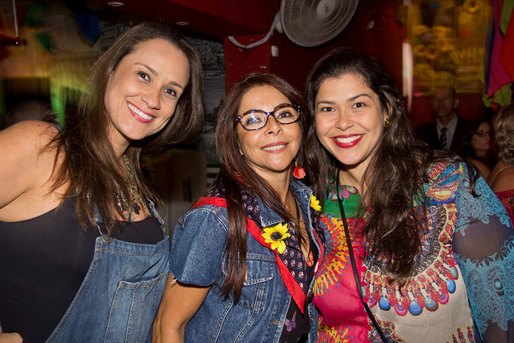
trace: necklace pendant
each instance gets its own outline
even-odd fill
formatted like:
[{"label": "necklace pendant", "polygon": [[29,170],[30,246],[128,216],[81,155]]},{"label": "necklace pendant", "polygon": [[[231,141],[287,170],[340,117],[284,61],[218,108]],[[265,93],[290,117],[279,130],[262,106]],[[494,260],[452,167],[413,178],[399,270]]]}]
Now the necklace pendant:
[{"label": "necklace pendant", "polygon": [[308,255],[306,259],[306,263],[308,267],[312,267],[314,264],[314,257],[312,251],[309,251]]},{"label": "necklace pendant", "polygon": [[139,215],[140,213],[141,208],[138,203],[134,203],[132,207],[132,211],[136,214]]}]

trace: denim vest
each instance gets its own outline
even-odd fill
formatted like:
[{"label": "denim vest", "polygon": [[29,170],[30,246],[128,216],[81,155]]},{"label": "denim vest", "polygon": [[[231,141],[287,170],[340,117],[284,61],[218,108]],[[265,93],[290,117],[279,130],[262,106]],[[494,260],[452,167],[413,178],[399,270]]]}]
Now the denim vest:
[{"label": "denim vest", "polygon": [[[282,332],[287,312],[292,299],[280,275],[273,252],[259,243],[248,233],[247,238],[247,273],[239,301],[235,303],[232,295],[225,299],[220,290],[224,280],[223,271],[225,267],[224,251],[227,238],[228,226],[227,212],[226,208],[210,205],[206,205],[189,210],[179,220],[173,234],[170,264],[171,273],[182,283],[206,287],[211,286],[204,302],[188,324],[185,331],[185,342],[278,342]],[[314,236],[309,208],[312,191],[297,181],[291,181],[291,188],[300,205],[303,217],[307,228],[319,254],[320,248]],[[258,202],[262,211],[259,226],[266,227],[281,223],[282,219],[273,211],[265,207],[259,198]],[[316,342],[317,315],[313,305],[309,304],[310,327],[309,342]],[[308,300],[312,299],[310,290]]]},{"label": "denim vest", "polygon": [[102,233],[98,224],[102,222],[97,219],[97,226],[102,236],[96,239],[94,257],[87,274],[78,292],[63,318],[46,342],[150,342],[153,321],[158,308],[165,284],[169,259],[169,239],[164,229],[163,222],[156,211],[153,203],[149,201],[149,208],[154,217],[160,222],[164,235],[164,239],[156,244],[139,244],[112,239],[107,235]]}]

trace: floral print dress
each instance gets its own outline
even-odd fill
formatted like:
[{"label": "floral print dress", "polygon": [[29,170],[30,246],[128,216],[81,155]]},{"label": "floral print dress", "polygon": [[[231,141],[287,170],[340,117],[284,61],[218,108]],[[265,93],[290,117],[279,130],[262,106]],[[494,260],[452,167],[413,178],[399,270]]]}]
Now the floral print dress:
[{"label": "floral print dress", "polygon": [[[502,205],[482,178],[478,179],[475,188],[477,198],[471,192],[468,172],[465,164],[440,162],[431,166],[428,172],[430,181],[424,185],[426,210],[422,216],[425,229],[421,232],[422,250],[415,258],[413,272],[402,285],[390,279],[379,257],[374,259],[365,256],[365,244],[358,233],[364,224],[359,211],[362,207],[361,198],[356,189],[346,186],[340,188],[339,195],[343,200],[362,288],[365,293],[364,298],[390,342],[481,342],[510,342],[514,334],[514,232],[510,221]],[[317,272],[314,288],[314,303],[319,311],[318,342],[380,342],[380,338],[372,326],[359,297],[351,266],[336,195],[333,189],[325,202],[321,224],[325,231],[325,259]],[[421,203],[413,203],[422,210]]]}]

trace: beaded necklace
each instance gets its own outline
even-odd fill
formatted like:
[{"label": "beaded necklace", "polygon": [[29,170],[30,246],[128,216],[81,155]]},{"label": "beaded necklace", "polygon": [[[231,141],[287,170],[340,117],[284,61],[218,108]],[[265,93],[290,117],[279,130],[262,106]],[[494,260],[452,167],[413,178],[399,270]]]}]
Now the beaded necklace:
[{"label": "beaded necklace", "polygon": [[127,221],[133,221],[132,213],[139,215],[142,209],[147,210],[146,205],[141,192],[136,183],[135,172],[131,163],[127,155],[125,153],[122,158],[126,166],[127,174],[127,180],[131,203],[130,205],[123,192],[116,196],[117,200],[117,205],[119,209],[123,214],[123,218]]}]

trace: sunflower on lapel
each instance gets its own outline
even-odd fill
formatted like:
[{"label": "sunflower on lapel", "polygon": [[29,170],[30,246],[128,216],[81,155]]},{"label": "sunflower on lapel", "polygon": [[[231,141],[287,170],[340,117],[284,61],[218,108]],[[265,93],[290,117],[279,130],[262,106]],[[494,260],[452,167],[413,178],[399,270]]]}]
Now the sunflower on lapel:
[{"label": "sunflower on lapel", "polygon": [[262,235],[266,243],[270,244],[272,250],[277,250],[278,253],[281,254],[286,250],[285,239],[290,237],[289,229],[287,224],[278,223],[280,224],[269,227],[264,228]]},{"label": "sunflower on lapel", "polygon": [[313,209],[317,211],[321,211],[321,208],[319,200],[317,199],[315,195],[311,195],[310,201],[310,205]]}]

